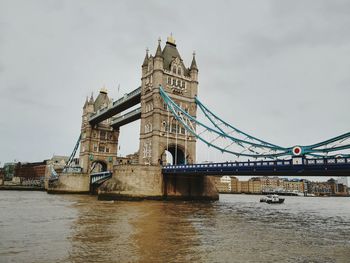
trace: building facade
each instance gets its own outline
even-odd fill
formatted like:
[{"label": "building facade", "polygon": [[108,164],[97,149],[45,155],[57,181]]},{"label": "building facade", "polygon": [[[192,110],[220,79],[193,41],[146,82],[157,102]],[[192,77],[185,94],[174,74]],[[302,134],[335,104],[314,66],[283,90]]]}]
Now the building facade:
[{"label": "building facade", "polygon": [[196,116],[197,108],[195,101],[195,97],[198,89],[198,70],[194,54],[190,68],[186,67],[178,51],[173,37],[168,37],[164,48],[162,50],[160,40],[154,56],[149,55],[147,51],[142,67],[141,88],[141,114],[140,137],[139,164],[150,164],[154,165],[167,162],[173,164],[178,164],[193,163],[196,158],[196,142],[195,137],[188,133],[182,125],[172,116],[163,100],[159,94],[159,88],[162,86],[169,96],[183,109],[192,116]]},{"label": "building facade", "polygon": [[112,170],[114,163],[116,163],[118,145],[119,129],[114,129],[111,125],[111,119],[108,119],[93,126],[88,122],[91,115],[109,106],[113,101],[109,99],[106,88],[102,88],[98,96],[94,99],[92,94],[90,99],[87,98],[83,107],[82,123],[81,128],[80,152],[79,159],[79,163],[82,168],[83,173],[99,172],[103,171]]}]

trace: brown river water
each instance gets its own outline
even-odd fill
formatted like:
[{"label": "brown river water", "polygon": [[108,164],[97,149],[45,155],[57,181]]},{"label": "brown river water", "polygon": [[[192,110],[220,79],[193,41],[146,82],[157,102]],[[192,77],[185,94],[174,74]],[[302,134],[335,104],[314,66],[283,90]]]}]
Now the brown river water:
[{"label": "brown river water", "polygon": [[32,192],[0,191],[0,262],[143,262],[350,262],[350,198],[287,197],[283,205],[271,205],[259,202],[260,196],[246,195],[220,195],[220,200],[216,202],[171,202],[151,201],[131,202],[121,201],[110,202],[98,201],[95,196],[73,195],[49,195],[44,192]]}]

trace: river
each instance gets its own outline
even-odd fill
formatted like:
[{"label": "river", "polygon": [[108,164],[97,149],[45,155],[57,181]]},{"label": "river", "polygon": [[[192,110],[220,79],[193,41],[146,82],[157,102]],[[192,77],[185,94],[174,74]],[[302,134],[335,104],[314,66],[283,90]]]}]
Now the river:
[{"label": "river", "polygon": [[49,195],[44,192],[32,192],[0,191],[0,262],[150,262],[350,262],[350,198],[287,197],[284,205],[271,205],[259,202],[260,196],[246,195],[220,195],[220,201],[210,203],[145,201],[137,202],[116,201],[112,202],[98,201],[95,196],[75,195]]}]

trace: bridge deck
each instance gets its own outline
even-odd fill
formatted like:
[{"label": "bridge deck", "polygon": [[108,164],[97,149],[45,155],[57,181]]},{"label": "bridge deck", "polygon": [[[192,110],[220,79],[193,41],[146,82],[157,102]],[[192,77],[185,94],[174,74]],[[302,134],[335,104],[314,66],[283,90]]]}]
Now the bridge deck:
[{"label": "bridge deck", "polygon": [[350,176],[350,158],[326,158],[324,159],[303,159],[301,163],[296,163],[291,160],[265,161],[243,162],[210,163],[166,166],[162,169],[162,173],[166,175],[192,175],[221,176],[226,175],[249,176],[264,176],[262,175],[270,176],[275,175],[284,176]]},{"label": "bridge deck", "polygon": [[137,120],[141,118],[141,108],[138,108],[134,110],[116,118],[112,120],[111,126],[114,128],[117,128],[132,122]]},{"label": "bridge deck", "polygon": [[130,108],[140,103],[141,99],[141,86],[133,91],[127,94],[123,97],[115,101],[111,107],[107,107],[98,111],[90,117],[89,121],[91,125],[94,125],[99,123],[107,119],[112,117],[117,114]]}]

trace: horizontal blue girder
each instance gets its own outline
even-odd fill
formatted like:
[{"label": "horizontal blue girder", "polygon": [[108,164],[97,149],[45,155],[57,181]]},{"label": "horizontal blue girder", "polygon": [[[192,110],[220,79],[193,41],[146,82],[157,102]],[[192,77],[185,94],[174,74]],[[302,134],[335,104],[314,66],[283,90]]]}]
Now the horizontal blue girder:
[{"label": "horizontal blue girder", "polygon": [[303,158],[301,164],[293,164],[293,160],[262,161],[242,162],[211,163],[195,164],[183,165],[167,166],[163,167],[162,172],[165,175],[182,175],[215,176],[233,175],[240,176],[272,176],[276,175],[283,176],[350,176],[350,158],[337,158],[309,159]]}]

